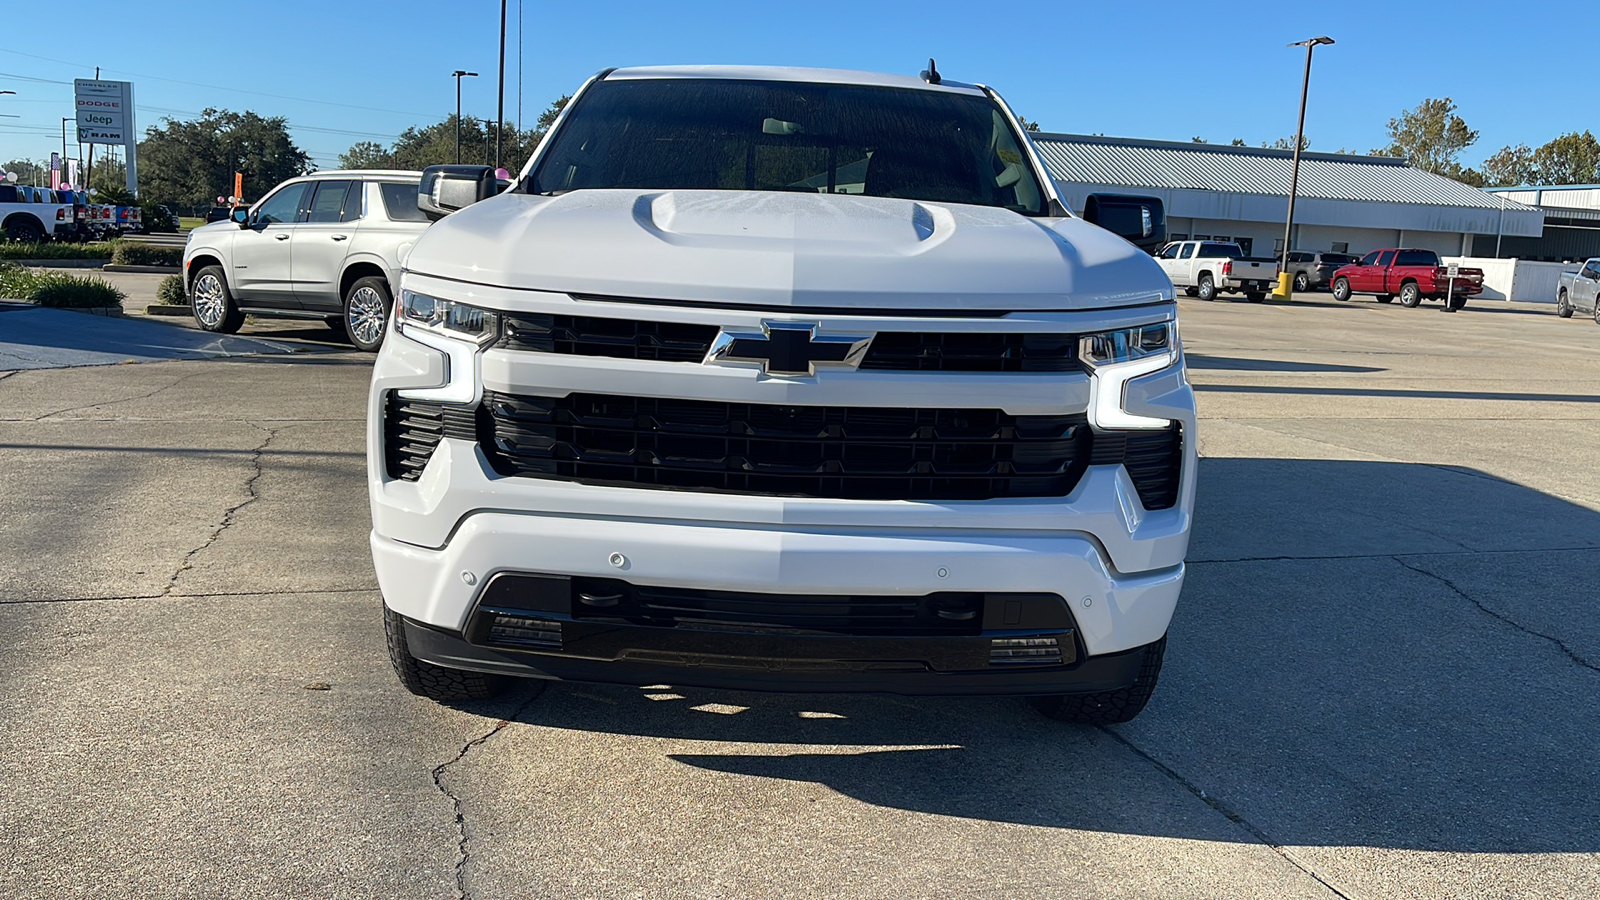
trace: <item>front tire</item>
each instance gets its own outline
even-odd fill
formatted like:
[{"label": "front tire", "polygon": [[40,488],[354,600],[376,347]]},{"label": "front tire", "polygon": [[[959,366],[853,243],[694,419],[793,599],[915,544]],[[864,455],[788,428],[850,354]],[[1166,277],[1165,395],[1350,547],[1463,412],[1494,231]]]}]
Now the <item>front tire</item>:
[{"label": "front tire", "polygon": [[238,307],[231,294],[222,267],[213,265],[204,267],[196,274],[192,290],[191,309],[193,317],[199,327],[208,332],[231,334],[237,333],[245,322],[245,315]]},{"label": "front tire", "polygon": [[1296,292],[1306,293],[1310,291],[1310,283],[1307,274],[1303,272],[1300,272],[1295,275],[1293,285]]},{"label": "front tire", "polygon": [[[1563,289],[1558,294],[1557,315],[1561,318],[1570,318],[1574,311],[1568,300],[1567,292]],[[1600,305],[1597,305],[1597,309],[1600,309]]]},{"label": "front tire", "polygon": [[1115,691],[1080,694],[1048,695],[1030,698],[1035,708],[1050,718],[1082,724],[1102,725],[1125,723],[1136,717],[1146,705],[1156,686],[1163,661],[1167,638],[1165,634],[1160,640],[1144,647],[1139,672],[1133,684]]},{"label": "front tire", "polygon": [[417,659],[410,654],[405,635],[403,618],[384,605],[383,616],[387,647],[392,665],[401,683],[410,693],[437,701],[451,701],[487,699],[498,693],[503,686],[503,679],[484,673],[448,668]]},{"label": "front tire", "polygon": [[351,341],[358,349],[368,352],[376,352],[382,344],[386,331],[391,302],[391,297],[386,280],[377,276],[367,276],[355,280],[347,291],[344,300],[343,326]]},{"label": "front tire", "polygon": [[1349,301],[1351,294],[1350,284],[1346,278],[1341,277],[1335,280],[1332,289],[1333,296],[1337,301],[1344,302]]},{"label": "front tire", "polygon": [[1202,275],[1198,281],[1197,292],[1199,299],[1206,301],[1215,301],[1217,294],[1217,290],[1213,278],[1209,275]]},{"label": "front tire", "polygon": [[1402,306],[1409,308],[1414,308],[1418,306],[1422,299],[1419,286],[1414,282],[1406,282],[1402,287],[1399,297]]}]

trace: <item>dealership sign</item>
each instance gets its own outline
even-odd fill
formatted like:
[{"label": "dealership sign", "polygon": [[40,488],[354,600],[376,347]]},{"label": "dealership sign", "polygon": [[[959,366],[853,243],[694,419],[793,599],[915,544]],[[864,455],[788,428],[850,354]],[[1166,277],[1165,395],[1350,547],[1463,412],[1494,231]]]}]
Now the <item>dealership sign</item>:
[{"label": "dealership sign", "polygon": [[131,144],[137,140],[132,103],[132,86],[130,82],[79,79],[74,81],[76,116],[79,142],[91,144]]}]

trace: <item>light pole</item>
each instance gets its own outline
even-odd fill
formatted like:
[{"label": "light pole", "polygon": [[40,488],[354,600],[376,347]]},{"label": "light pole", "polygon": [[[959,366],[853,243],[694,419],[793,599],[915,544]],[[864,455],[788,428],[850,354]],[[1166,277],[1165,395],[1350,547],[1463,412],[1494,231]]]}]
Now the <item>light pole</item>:
[{"label": "light pole", "polygon": [[1332,38],[1322,35],[1288,45],[1306,47],[1306,58],[1298,123],[1293,150],[1293,161],[1284,239],[1280,262],[1279,285],[1274,295],[1279,298],[1290,297],[1292,279],[1288,272],[1288,262],[1297,188],[1301,149],[1303,142],[1303,130],[1313,50],[1318,45],[1336,43]]},{"label": "light pole", "polygon": [[451,75],[457,80],[456,136],[455,161],[459,165],[461,161],[461,81],[462,77],[477,77],[478,73],[469,72],[457,69]]},{"label": "light pole", "polygon": [[60,161],[61,181],[65,181],[68,157],[66,150],[67,146],[66,129],[66,123],[74,120],[69,117],[62,117],[62,151]]},{"label": "light pole", "polygon": [[494,165],[498,170],[502,164],[502,143],[501,134],[502,130],[500,125],[504,120],[505,39],[506,35],[507,0],[501,0],[500,30],[499,37],[499,63],[497,112]]}]

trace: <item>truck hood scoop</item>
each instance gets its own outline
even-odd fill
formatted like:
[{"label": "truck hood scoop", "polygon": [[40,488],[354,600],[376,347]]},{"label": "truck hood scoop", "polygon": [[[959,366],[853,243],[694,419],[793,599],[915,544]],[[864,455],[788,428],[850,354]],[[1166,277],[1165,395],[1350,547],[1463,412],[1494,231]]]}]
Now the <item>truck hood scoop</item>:
[{"label": "truck hood scoop", "polygon": [[940,310],[975,312],[1081,309],[1150,302],[1172,295],[1171,283],[1149,257],[1115,236],[1077,219],[1036,219],[998,208],[858,196],[776,192],[583,190],[552,197],[505,193],[451,215],[425,232],[406,262],[412,271],[474,283],[585,295],[781,308],[859,308],[863,311]]}]

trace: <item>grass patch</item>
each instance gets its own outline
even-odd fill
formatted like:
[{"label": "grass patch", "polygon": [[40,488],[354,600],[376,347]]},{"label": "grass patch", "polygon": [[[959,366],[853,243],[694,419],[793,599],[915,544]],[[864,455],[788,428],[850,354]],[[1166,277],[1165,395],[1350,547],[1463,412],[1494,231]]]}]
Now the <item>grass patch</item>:
[{"label": "grass patch", "polygon": [[178,223],[179,233],[185,233],[206,223],[204,219],[199,217],[179,217]]},{"label": "grass patch", "polygon": [[99,277],[73,275],[57,272],[35,271],[11,264],[0,263],[0,298],[23,300],[42,306],[58,308],[96,308],[119,307],[126,297],[123,292]]},{"label": "grass patch", "polygon": [[177,268],[181,267],[184,248],[153,245],[120,240],[114,246],[111,258],[112,265],[160,266]]},{"label": "grass patch", "polygon": [[113,254],[113,242],[103,242],[78,244],[55,242],[33,244],[5,241],[0,243],[0,260],[103,259],[110,258]]},{"label": "grass patch", "polygon": [[188,305],[188,299],[185,293],[182,275],[169,275],[160,282],[156,291],[158,302],[170,305]]}]

